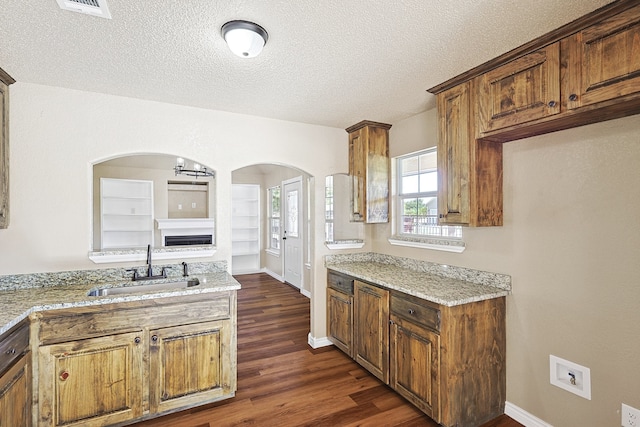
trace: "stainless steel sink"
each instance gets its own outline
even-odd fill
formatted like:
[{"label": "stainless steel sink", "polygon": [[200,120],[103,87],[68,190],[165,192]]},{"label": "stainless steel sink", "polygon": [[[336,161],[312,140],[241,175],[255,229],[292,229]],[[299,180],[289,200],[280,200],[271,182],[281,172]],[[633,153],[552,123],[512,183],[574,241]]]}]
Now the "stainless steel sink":
[{"label": "stainless steel sink", "polygon": [[182,289],[197,286],[201,283],[199,281],[196,277],[192,279],[173,282],[156,283],[154,284],[150,283],[142,285],[123,286],[106,288],[96,288],[92,289],[88,292],[88,296],[96,296],[119,295],[143,292],[153,292],[167,290]]}]

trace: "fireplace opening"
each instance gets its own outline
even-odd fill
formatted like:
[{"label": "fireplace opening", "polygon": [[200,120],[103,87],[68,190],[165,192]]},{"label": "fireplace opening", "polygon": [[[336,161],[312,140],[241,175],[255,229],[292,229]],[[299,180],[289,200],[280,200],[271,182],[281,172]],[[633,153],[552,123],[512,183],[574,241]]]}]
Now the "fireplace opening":
[{"label": "fireplace opening", "polygon": [[179,235],[175,236],[165,236],[165,246],[180,246],[199,245],[203,245],[212,244],[212,235]]}]

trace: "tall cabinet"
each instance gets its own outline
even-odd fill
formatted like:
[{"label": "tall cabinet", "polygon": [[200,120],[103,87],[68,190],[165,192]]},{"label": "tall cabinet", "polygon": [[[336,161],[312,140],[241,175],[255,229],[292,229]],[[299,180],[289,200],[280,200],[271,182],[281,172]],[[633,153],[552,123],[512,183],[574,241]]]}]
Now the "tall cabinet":
[{"label": "tall cabinet", "polygon": [[362,121],[346,129],[349,135],[349,174],[352,178],[351,221],[370,223],[386,223],[389,219],[389,180],[390,169],[388,133],[391,125],[369,121]]},{"label": "tall cabinet", "polygon": [[260,268],[260,186],[253,184],[234,184],[232,187],[232,274],[256,273]]}]

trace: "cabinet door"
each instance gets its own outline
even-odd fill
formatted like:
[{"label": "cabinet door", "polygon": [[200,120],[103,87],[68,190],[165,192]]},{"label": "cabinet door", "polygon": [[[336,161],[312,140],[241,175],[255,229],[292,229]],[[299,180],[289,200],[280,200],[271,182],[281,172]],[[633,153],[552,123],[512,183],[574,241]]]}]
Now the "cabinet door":
[{"label": "cabinet door", "polygon": [[143,374],[145,341],[140,333],[135,332],[39,347],[39,370],[40,424],[56,426],[68,425],[97,426],[106,425],[124,421],[141,416],[143,412]]},{"label": "cabinet door", "polygon": [[31,414],[31,353],[29,352],[16,363],[0,377],[0,426],[22,426],[27,427],[32,425]]},{"label": "cabinet door", "polygon": [[351,220],[356,222],[365,221],[366,211],[366,168],[367,170],[366,157],[367,145],[365,140],[364,129],[360,129],[349,134],[349,174],[352,179],[352,187],[351,208],[352,216]]},{"label": "cabinet door", "polygon": [[355,280],[354,287],[354,340],[355,344],[354,359],[382,381],[388,384],[389,348],[389,291],[375,287]]},{"label": "cabinet door", "polygon": [[232,367],[231,340],[231,320],[224,320],[150,330],[150,412],[158,413],[216,400],[235,391],[235,371]]},{"label": "cabinet door", "polygon": [[4,229],[8,228],[9,222],[9,134],[9,90],[7,85],[0,81],[0,229]]},{"label": "cabinet door", "polygon": [[352,342],[353,338],[353,297],[347,294],[328,287],[327,299],[328,309],[328,332],[330,341],[349,356],[352,356],[353,352]]},{"label": "cabinet door", "polygon": [[523,56],[484,74],[478,78],[478,105],[479,111],[478,130],[480,134],[524,123],[560,113],[560,44],[558,42]]},{"label": "cabinet door", "polygon": [[440,367],[439,360],[440,338],[438,334],[428,329],[421,327],[395,316],[391,315],[390,360],[390,386],[400,394],[419,408],[437,422],[440,422],[439,389],[439,371]]},{"label": "cabinet door", "polygon": [[474,140],[471,130],[470,103],[470,83],[465,83],[439,94],[437,99],[438,107],[439,134],[438,145],[438,215],[440,224],[470,224],[470,187],[471,153]]},{"label": "cabinet door", "polygon": [[613,17],[609,18],[578,33],[568,39],[566,47],[569,51],[567,55],[567,79],[569,83],[566,92],[568,109],[576,108],[604,101],[612,100],[630,94],[640,92],[640,4]]}]

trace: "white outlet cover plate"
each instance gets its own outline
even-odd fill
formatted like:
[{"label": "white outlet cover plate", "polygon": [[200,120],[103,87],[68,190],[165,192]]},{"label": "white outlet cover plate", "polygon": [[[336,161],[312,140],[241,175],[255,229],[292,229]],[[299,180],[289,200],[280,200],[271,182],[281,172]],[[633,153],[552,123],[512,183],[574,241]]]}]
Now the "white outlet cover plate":
[{"label": "white outlet cover plate", "polygon": [[622,403],[622,412],[621,427],[640,427],[640,410],[637,409]]},{"label": "white outlet cover plate", "polygon": [[[553,355],[549,355],[550,369],[550,383],[556,386],[586,399],[591,400],[591,392],[590,369],[570,361],[558,357]],[[575,375],[576,383],[571,385],[569,371]]]}]

